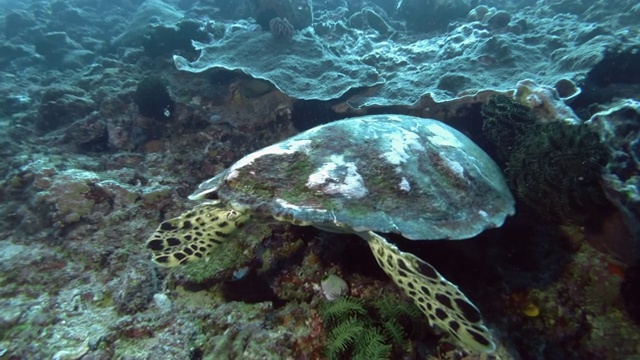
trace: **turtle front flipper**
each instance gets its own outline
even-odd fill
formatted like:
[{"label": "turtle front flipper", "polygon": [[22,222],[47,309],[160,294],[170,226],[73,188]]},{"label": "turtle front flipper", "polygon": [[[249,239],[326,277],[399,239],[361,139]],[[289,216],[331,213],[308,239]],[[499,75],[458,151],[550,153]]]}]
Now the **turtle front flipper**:
[{"label": "turtle front flipper", "polygon": [[249,215],[241,213],[217,201],[201,204],[175,218],[162,222],[146,243],[146,247],[152,251],[152,258],[154,262],[163,267],[171,267],[197,261],[207,256],[218,245],[233,238],[238,228],[242,227],[248,219]]},{"label": "turtle front flipper", "polygon": [[449,334],[454,340],[467,349],[484,352],[491,352],[496,349],[490,331],[483,325],[480,312],[453,283],[449,282],[430,265],[412,254],[400,251],[397,247],[391,244],[383,237],[371,231],[358,234],[368,242],[379,265],[393,280],[414,302],[428,318],[431,325],[435,324]]}]

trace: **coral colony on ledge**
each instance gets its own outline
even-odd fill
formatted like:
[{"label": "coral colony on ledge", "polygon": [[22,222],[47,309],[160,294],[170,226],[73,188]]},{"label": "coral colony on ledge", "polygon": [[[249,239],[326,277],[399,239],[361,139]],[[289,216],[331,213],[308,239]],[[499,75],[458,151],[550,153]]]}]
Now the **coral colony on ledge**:
[{"label": "coral colony on ledge", "polygon": [[452,0],[208,0],[66,1],[0,0],[0,199],[0,359],[502,359],[640,359],[640,30],[640,5],[630,0]]}]

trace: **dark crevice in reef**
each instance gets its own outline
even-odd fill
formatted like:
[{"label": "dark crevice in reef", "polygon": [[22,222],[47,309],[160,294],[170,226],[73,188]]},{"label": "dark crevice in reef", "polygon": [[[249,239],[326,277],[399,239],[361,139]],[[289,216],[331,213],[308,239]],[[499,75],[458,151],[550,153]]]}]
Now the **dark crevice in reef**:
[{"label": "dark crevice in reef", "polygon": [[640,298],[640,261],[626,270],[624,280],[621,285],[620,292],[627,311],[636,324],[640,326],[640,302],[638,301]]},{"label": "dark crevice in reef", "polygon": [[221,288],[225,301],[240,301],[253,304],[269,301],[272,302],[274,307],[277,308],[283,306],[285,302],[277,297],[271,288],[266,278],[257,274],[253,270],[250,273],[240,280],[224,282]]}]

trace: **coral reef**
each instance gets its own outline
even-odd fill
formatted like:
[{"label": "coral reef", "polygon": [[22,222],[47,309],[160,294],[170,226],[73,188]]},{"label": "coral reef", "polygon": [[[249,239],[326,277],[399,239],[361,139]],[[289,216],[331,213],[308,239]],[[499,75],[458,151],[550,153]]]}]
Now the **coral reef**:
[{"label": "coral reef", "polygon": [[134,94],[134,101],[138,107],[140,114],[155,119],[165,119],[170,118],[174,110],[175,104],[162,80],[156,76],[149,76],[140,80]]},{"label": "coral reef", "polygon": [[[498,158],[506,169],[511,188],[519,199],[534,209],[536,213],[549,221],[584,224],[590,216],[609,211],[611,206],[601,186],[601,177],[605,167],[609,163],[610,155],[596,133],[587,125],[574,125],[573,120],[566,121],[567,117],[560,116],[567,111],[563,104],[559,112],[556,107],[542,113],[522,103],[526,97],[540,99],[528,85],[526,90],[522,87],[514,93],[514,99],[500,95],[491,96],[481,111],[483,117],[482,134],[496,150]],[[546,94],[554,94],[550,89],[541,91]],[[567,119],[575,119],[573,112]]]},{"label": "coral reef", "polygon": [[256,21],[262,28],[266,30],[270,29],[270,21],[275,18],[287,19],[294,29],[303,29],[311,25],[313,21],[313,8],[311,0],[250,0],[249,2],[251,11]]},{"label": "coral reef", "polygon": [[468,3],[462,0],[447,1],[437,0],[430,1],[408,0],[398,1],[396,17],[405,20],[407,24],[407,28],[414,31],[427,32],[437,30],[441,30],[453,20],[464,18],[470,10]]},{"label": "coral reef", "polygon": [[150,25],[173,26],[183,19],[184,15],[183,11],[179,10],[171,4],[161,0],[145,0],[134,10],[133,17],[129,19],[128,24],[125,29],[112,40],[112,44],[116,46],[125,46],[138,45],[142,43],[144,38],[153,29]]},{"label": "coral reef", "polygon": [[269,28],[275,39],[287,40],[292,38],[295,30],[293,26],[286,18],[281,18],[277,17],[270,20],[269,24]]},{"label": "coral reef", "polygon": [[412,304],[406,301],[390,295],[386,295],[370,302],[355,298],[347,297],[342,297],[332,301],[323,302],[320,306],[319,313],[323,321],[327,334],[325,349],[327,358],[331,359],[354,358],[377,359],[398,358],[412,355],[412,341],[424,340],[421,337],[428,325],[422,318],[420,310]]},{"label": "coral reef", "polygon": [[353,28],[365,30],[365,29],[369,28],[373,29],[382,35],[386,35],[393,31],[393,28],[389,25],[388,20],[382,15],[377,12],[372,8],[366,7],[360,11],[354,14],[349,18],[347,23]]},{"label": "coral reef", "polygon": [[[552,107],[557,115],[564,116],[559,110],[564,107],[557,95],[543,84],[555,84],[562,79],[572,79],[583,76],[602,59],[605,47],[621,42],[612,34],[593,35],[585,39],[553,37],[553,42],[547,38],[559,28],[569,33],[578,32],[583,26],[567,17],[536,20],[536,26],[527,26],[526,19],[535,16],[535,8],[525,7],[517,18],[512,16],[506,27],[501,27],[508,20],[503,11],[486,9],[492,20],[491,25],[472,18],[452,24],[452,28],[446,32],[441,27],[453,18],[463,18],[470,10],[465,1],[444,2],[440,1],[401,1],[399,6],[404,15],[395,14],[397,19],[416,16],[416,26],[431,26],[434,21],[441,30],[428,37],[399,35],[403,27],[398,21],[386,20],[373,6],[361,8],[346,20],[331,12],[323,12],[313,23],[313,33],[295,23],[290,16],[271,11],[259,23],[265,31],[274,17],[286,18],[302,35],[286,43],[286,56],[282,56],[284,44],[276,45],[268,40],[269,34],[256,34],[255,25],[236,22],[219,41],[197,44],[200,55],[196,61],[180,55],[173,56],[176,69],[198,74],[212,68],[239,70],[256,78],[266,79],[290,97],[309,100],[335,100],[349,93],[348,106],[353,109],[386,106],[411,106],[422,100],[431,99],[438,103],[460,100],[463,96],[477,93],[484,89],[508,89],[525,79],[518,87],[538,105],[532,107],[543,115]],[[288,6],[289,1],[281,1],[278,6]]]},{"label": "coral reef", "polygon": [[73,87],[62,85],[54,86],[48,88],[43,94],[38,109],[38,117],[37,121],[38,129],[45,132],[57,129],[66,125],[76,119],[80,119],[97,109],[94,101],[90,99],[85,91],[77,87]]},{"label": "coral reef", "polygon": [[160,288],[155,269],[148,262],[146,258],[140,257],[130,257],[128,261],[124,272],[112,291],[112,298],[114,305],[119,313],[126,314],[132,314],[146,310],[151,303],[151,300]]},{"label": "coral reef", "polygon": [[498,156],[498,160],[504,164],[507,159],[511,156],[523,140],[524,136],[529,132],[536,119],[531,112],[530,108],[503,95],[494,95],[489,97],[488,101],[482,105],[481,113],[483,118],[482,127],[483,136],[494,146]]},{"label": "coral reef", "polygon": [[550,221],[568,222],[582,224],[592,215],[605,213],[610,206],[600,184],[603,170],[609,159],[608,153],[596,134],[585,125],[571,125],[561,122],[553,122],[545,124],[537,124],[529,128],[519,144],[513,149],[506,163],[510,186],[521,200],[536,210],[536,213]]},{"label": "coral reef", "polygon": [[625,99],[614,103],[607,109],[596,113],[587,122],[599,135],[601,140],[607,148],[612,160],[606,166],[603,181],[607,196],[622,214],[634,240],[633,252],[634,258],[640,258],[640,139],[640,104],[637,100]]},{"label": "coral reef", "polygon": [[[640,336],[638,301],[640,244],[638,57],[640,6],[633,0],[476,1],[306,0],[162,0],[112,1],[57,0],[3,2],[0,22],[0,359],[215,359],[234,358],[305,359],[345,358],[375,350],[393,357],[428,359],[637,359]],[[470,241],[417,242],[390,235],[391,242],[434,265],[475,301],[494,337],[498,349],[490,356],[463,351],[415,317],[384,313],[383,308],[410,307],[370,254],[365,242],[351,235],[329,233],[292,225],[247,224],[241,238],[220,247],[209,261],[170,271],[154,267],[143,244],[155,226],[193,206],[185,197],[200,183],[252,152],[306,129],[346,117],[392,113],[437,119],[455,127],[491,153],[518,189],[517,213],[499,229],[492,229]],[[158,105],[151,116],[141,113],[135,98],[138,85],[149,76],[162,80]],[[292,23],[295,35],[278,42],[268,23],[278,17]],[[341,301],[357,304],[328,320],[324,312]],[[597,177],[601,153],[587,129],[593,130],[606,150],[603,175]],[[346,299],[343,282],[322,281],[329,274],[341,277],[350,289]],[[600,205],[602,188],[610,204]],[[342,294],[330,303],[325,295]],[[162,111],[171,103],[169,120]]]},{"label": "coral reef", "polygon": [[146,54],[150,56],[158,56],[177,51],[186,52],[193,50],[192,41],[204,41],[208,39],[208,34],[205,30],[205,26],[201,23],[190,18],[189,20],[182,20],[172,26],[167,26],[163,24],[159,24],[150,29],[142,41],[142,45]]},{"label": "coral reef", "polygon": [[516,89],[513,95],[514,100],[529,107],[537,122],[546,123],[559,121],[571,124],[579,124],[582,122],[568,105],[567,106],[561,98],[556,89],[548,86],[543,86],[539,85],[533,81],[528,79],[520,81],[516,84]]}]

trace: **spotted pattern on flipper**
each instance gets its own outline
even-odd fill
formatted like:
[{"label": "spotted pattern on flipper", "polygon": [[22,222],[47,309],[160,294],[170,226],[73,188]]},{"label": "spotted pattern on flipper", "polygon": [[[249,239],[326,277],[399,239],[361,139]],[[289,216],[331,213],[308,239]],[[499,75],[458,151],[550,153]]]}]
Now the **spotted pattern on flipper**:
[{"label": "spotted pattern on flipper", "polygon": [[447,280],[430,265],[412,254],[400,251],[397,247],[387,242],[385,238],[372,232],[359,234],[367,240],[379,265],[393,280],[414,302],[428,318],[431,325],[436,325],[447,332],[453,340],[466,349],[484,352],[491,352],[496,349],[490,331],[483,325],[480,312],[472,302],[452,283]]},{"label": "spotted pattern on flipper", "polygon": [[241,213],[222,204],[218,200],[201,204],[175,218],[162,222],[148,240],[145,246],[152,251],[152,260],[159,265],[165,267],[172,267],[196,261],[207,257],[210,252],[220,244],[233,238],[238,228],[242,227],[249,218],[249,215]]}]

